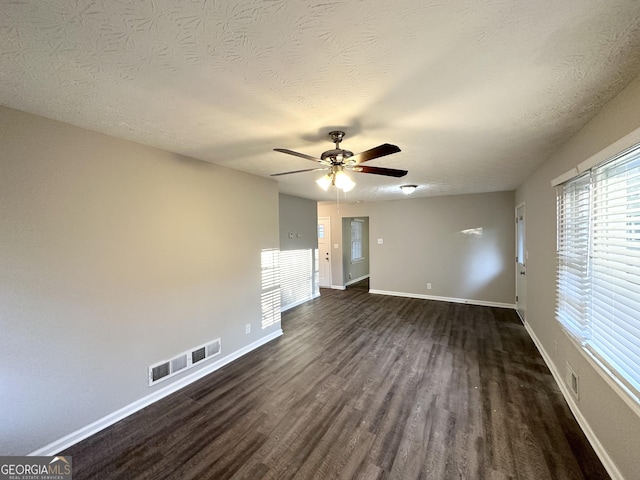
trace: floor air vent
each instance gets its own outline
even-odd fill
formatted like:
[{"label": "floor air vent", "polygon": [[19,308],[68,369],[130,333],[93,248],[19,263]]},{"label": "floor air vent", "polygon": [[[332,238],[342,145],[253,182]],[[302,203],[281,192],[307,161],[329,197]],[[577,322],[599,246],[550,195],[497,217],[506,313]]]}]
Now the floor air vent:
[{"label": "floor air vent", "polygon": [[149,367],[149,387],[187,369],[202,361],[221,353],[221,342],[219,338],[204,345],[194,348],[171,359],[160,362]]}]

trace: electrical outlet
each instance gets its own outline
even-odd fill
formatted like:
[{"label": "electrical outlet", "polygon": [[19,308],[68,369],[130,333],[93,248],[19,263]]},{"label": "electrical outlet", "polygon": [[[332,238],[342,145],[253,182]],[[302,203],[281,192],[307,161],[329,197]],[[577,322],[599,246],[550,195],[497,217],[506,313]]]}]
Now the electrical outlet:
[{"label": "electrical outlet", "polygon": [[427,289],[430,290],[432,289],[432,285],[431,283],[427,283]]},{"label": "electrical outlet", "polygon": [[251,324],[246,324],[245,329],[245,333],[248,334],[251,332]]}]

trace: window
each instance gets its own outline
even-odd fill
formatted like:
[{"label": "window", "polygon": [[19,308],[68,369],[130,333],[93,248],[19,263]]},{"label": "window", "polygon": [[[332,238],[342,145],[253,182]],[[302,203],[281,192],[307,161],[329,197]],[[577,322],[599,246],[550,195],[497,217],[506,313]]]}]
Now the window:
[{"label": "window", "polygon": [[352,263],[363,260],[362,243],[362,232],[363,220],[359,219],[354,219],[350,221],[351,227],[351,261]]},{"label": "window", "polygon": [[286,310],[318,296],[319,290],[317,279],[318,271],[318,258],[317,249],[301,249],[299,250],[289,250],[280,252],[280,278],[281,300],[281,312]]},{"label": "window", "polygon": [[262,329],[272,326],[281,321],[280,309],[281,305],[280,270],[280,254],[279,249],[263,249],[261,253],[261,278],[262,290],[261,295],[262,325]]},{"label": "window", "polygon": [[636,146],[558,187],[557,202],[558,243],[557,297],[556,316],[566,329],[623,389],[638,401],[640,397],[640,146]]}]

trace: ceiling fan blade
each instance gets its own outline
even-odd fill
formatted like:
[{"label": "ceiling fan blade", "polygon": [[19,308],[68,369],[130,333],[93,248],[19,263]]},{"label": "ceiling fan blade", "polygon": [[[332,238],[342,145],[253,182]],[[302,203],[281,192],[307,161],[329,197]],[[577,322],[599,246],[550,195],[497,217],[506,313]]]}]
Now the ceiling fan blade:
[{"label": "ceiling fan blade", "polygon": [[292,171],[285,172],[273,174],[269,175],[271,176],[279,176],[305,172],[318,171],[329,170],[329,168],[315,168],[311,169],[307,169]]},{"label": "ceiling fan blade", "polygon": [[394,153],[400,152],[401,150],[398,146],[386,143],[373,148],[355,155],[350,159],[351,161],[355,160],[356,164],[362,163]]},{"label": "ceiling fan blade", "polygon": [[321,162],[322,161],[318,158],[312,156],[297,152],[287,149],[283,149],[277,148],[273,150],[275,151],[295,156],[313,161],[317,162]]},{"label": "ceiling fan blade", "polygon": [[405,170],[385,168],[368,166],[356,166],[351,169],[355,172],[374,174],[395,177],[403,177],[409,172]]}]

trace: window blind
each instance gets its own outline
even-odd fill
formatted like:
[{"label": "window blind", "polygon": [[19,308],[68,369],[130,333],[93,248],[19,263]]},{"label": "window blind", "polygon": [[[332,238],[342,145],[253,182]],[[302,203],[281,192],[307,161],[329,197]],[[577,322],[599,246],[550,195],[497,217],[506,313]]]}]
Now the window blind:
[{"label": "window blind", "polygon": [[262,317],[261,321],[263,329],[273,325],[281,321],[280,309],[281,295],[280,280],[279,249],[263,249],[261,253],[261,284],[262,288],[261,297],[261,303]]},{"label": "window blind", "polygon": [[591,171],[560,186],[557,195],[558,231],[557,318],[583,345],[585,349],[600,361],[612,376],[638,399],[640,389],[640,148],[636,148],[607,163],[594,167]]},{"label": "window blind", "polygon": [[280,272],[281,294],[281,308],[283,311],[293,306],[297,305],[314,297],[319,293],[316,277],[317,271],[317,260],[312,249],[303,249],[299,250],[280,251]]},{"label": "window blind", "polygon": [[591,320],[591,337],[588,345],[598,357],[623,375],[624,380],[629,381],[636,391],[640,391],[640,150],[603,166],[595,168],[592,173],[593,191],[592,199],[591,294],[589,309]]},{"label": "window blind", "polygon": [[573,335],[582,340],[588,335],[587,314],[588,297],[590,293],[590,287],[588,279],[589,241],[590,179],[588,175],[584,175],[561,187],[562,191],[557,197],[558,239],[557,302],[556,313],[558,318]]}]

